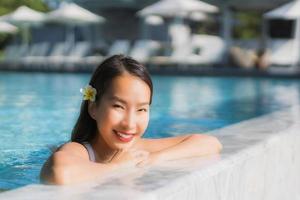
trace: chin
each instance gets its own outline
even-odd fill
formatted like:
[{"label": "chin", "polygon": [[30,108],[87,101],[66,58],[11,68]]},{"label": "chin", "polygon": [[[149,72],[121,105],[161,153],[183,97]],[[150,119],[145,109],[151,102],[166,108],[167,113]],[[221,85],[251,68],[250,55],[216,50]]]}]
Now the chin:
[{"label": "chin", "polygon": [[134,144],[136,142],[132,141],[131,142],[123,144],[116,144],[116,142],[113,146],[113,149],[118,150],[125,150],[131,148]]}]

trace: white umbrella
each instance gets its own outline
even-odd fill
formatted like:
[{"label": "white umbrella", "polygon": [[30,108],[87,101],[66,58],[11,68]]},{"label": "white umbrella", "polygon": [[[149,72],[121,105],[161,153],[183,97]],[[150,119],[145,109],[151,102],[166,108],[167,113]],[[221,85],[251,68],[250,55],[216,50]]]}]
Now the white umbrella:
[{"label": "white umbrella", "polygon": [[79,25],[77,24],[96,23],[100,23],[105,21],[106,20],[102,17],[97,15],[81,7],[74,3],[62,3],[60,7],[56,10],[53,11],[48,14],[48,20],[51,21],[61,22],[63,23],[72,24]]},{"label": "white umbrella", "polygon": [[0,21],[0,32],[3,33],[15,33],[19,30],[18,29],[16,26],[12,25],[11,24],[4,21]]},{"label": "white umbrella", "polygon": [[219,11],[217,7],[201,1],[195,0],[162,0],[149,6],[145,8],[138,12],[138,15],[142,16],[153,15],[157,15],[169,17],[180,16],[184,17],[188,15],[193,12],[197,12],[215,13]]},{"label": "white umbrella", "polygon": [[300,0],[296,0],[288,3],[280,7],[268,12],[265,15],[264,13],[264,17],[269,18],[278,18],[289,19],[293,19],[300,18]]},{"label": "white umbrella", "polygon": [[66,39],[66,42],[70,42],[72,47],[74,45],[75,39],[74,31],[73,30],[75,25],[82,25],[96,23],[102,23],[106,20],[104,18],[93,13],[88,10],[81,7],[74,3],[62,3],[60,7],[57,9],[53,11],[48,14],[48,21],[67,24],[69,25],[69,32]]},{"label": "white umbrella", "polygon": [[210,17],[206,14],[202,12],[194,12],[190,14],[189,19],[191,19],[191,20],[200,22],[202,21],[206,21],[210,20]]},{"label": "white umbrella", "polygon": [[27,45],[28,44],[29,30],[29,26],[32,25],[38,25],[45,21],[45,14],[41,12],[33,10],[34,9],[29,8],[26,6],[21,6],[14,11],[13,12],[3,16],[0,19],[17,25],[23,28],[24,30],[23,38],[23,42]]},{"label": "white umbrella", "polygon": [[294,49],[294,55],[295,62],[294,60],[294,65],[299,64],[300,60],[300,11],[300,0],[295,0],[268,12],[263,15],[265,17],[263,18],[272,19],[279,19],[294,20],[296,21],[295,25],[294,34],[294,41],[293,45]]},{"label": "white umbrella", "polygon": [[147,24],[155,26],[156,25],[160,25],[164,23],[164,21],[162,17],[154,15],[150,15],[146,17],[145,20],[145,21]]},{"label": "white umbrella", "polygon": [[[218,12],[219,10],[217,7],[201,1],[197,0],[162,0],[149,6],[143,9],[137,13],[139,16],[144,17],[150,15],[155,15],[167,17],[174,17],[174,21],[168,27],[168,31],[171,41],[171,43],[175,52],[180,52],[177,56],[181,58],[188,50],[187,45],[185,44],[189,43],[190,37],[190,28],[183,23],[183,18],[190,18],[192,13],[214,13]],[[197,15],[198,19],[199,19],[199,14]]]},{"label": "white umbrella", "polygon": [[45,14],[41,12],[33,10],[34,9],[29,8],[26,6],[21,6],[11,13],[8,14],[1,17],[1,19],[9,22],[15,24],[21,24],[19,25],[28,24],[40,24],[40,23],[45,21]]}]

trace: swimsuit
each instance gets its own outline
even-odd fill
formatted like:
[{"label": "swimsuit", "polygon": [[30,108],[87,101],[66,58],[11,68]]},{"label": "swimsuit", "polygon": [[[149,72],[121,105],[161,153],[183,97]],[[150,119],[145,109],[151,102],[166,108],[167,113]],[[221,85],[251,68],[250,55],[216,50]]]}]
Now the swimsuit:
[{"label": "swimsuit", "polygon": [[95,156],[94,150],[93,149],[91,145],[92,144],[90,144],[87,142],[83,142],[82,144],[87,150],[89,155],[89,159],[91,162],[95,162],[96,161]]}]

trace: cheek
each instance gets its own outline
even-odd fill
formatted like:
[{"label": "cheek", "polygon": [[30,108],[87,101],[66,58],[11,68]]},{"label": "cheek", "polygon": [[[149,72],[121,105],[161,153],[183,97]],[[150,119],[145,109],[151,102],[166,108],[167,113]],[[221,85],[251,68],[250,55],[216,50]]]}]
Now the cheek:
[{"label": "cheek", "polygon": [[117,111],[113,109],[107,109],[106,111],[102,113],[101,118],[103,120],[99,120],[106,124],[115,124],[121,121],[123,117],[122,113]]},{"label": "cheek", "polygon": [[149,121],[149,114],[147,114],[149,113],[145,114],[142,116],[140,116],[139,124],[141,129],[145,130],[147,128]]}]

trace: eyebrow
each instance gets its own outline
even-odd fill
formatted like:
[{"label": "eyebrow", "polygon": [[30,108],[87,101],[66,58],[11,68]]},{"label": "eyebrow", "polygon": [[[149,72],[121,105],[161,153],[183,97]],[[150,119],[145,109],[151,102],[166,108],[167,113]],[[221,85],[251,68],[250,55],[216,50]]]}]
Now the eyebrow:
[{"label": "eyebrow", "polygon": [[[116,96],[111,96],[109,99],[113,101],[118,101],[122,103],[127,105],[127,102],[124,100]],[[137,104],[140,106],[146,105],[150,105],[150,103],[148,102],[142,102]]]}]

